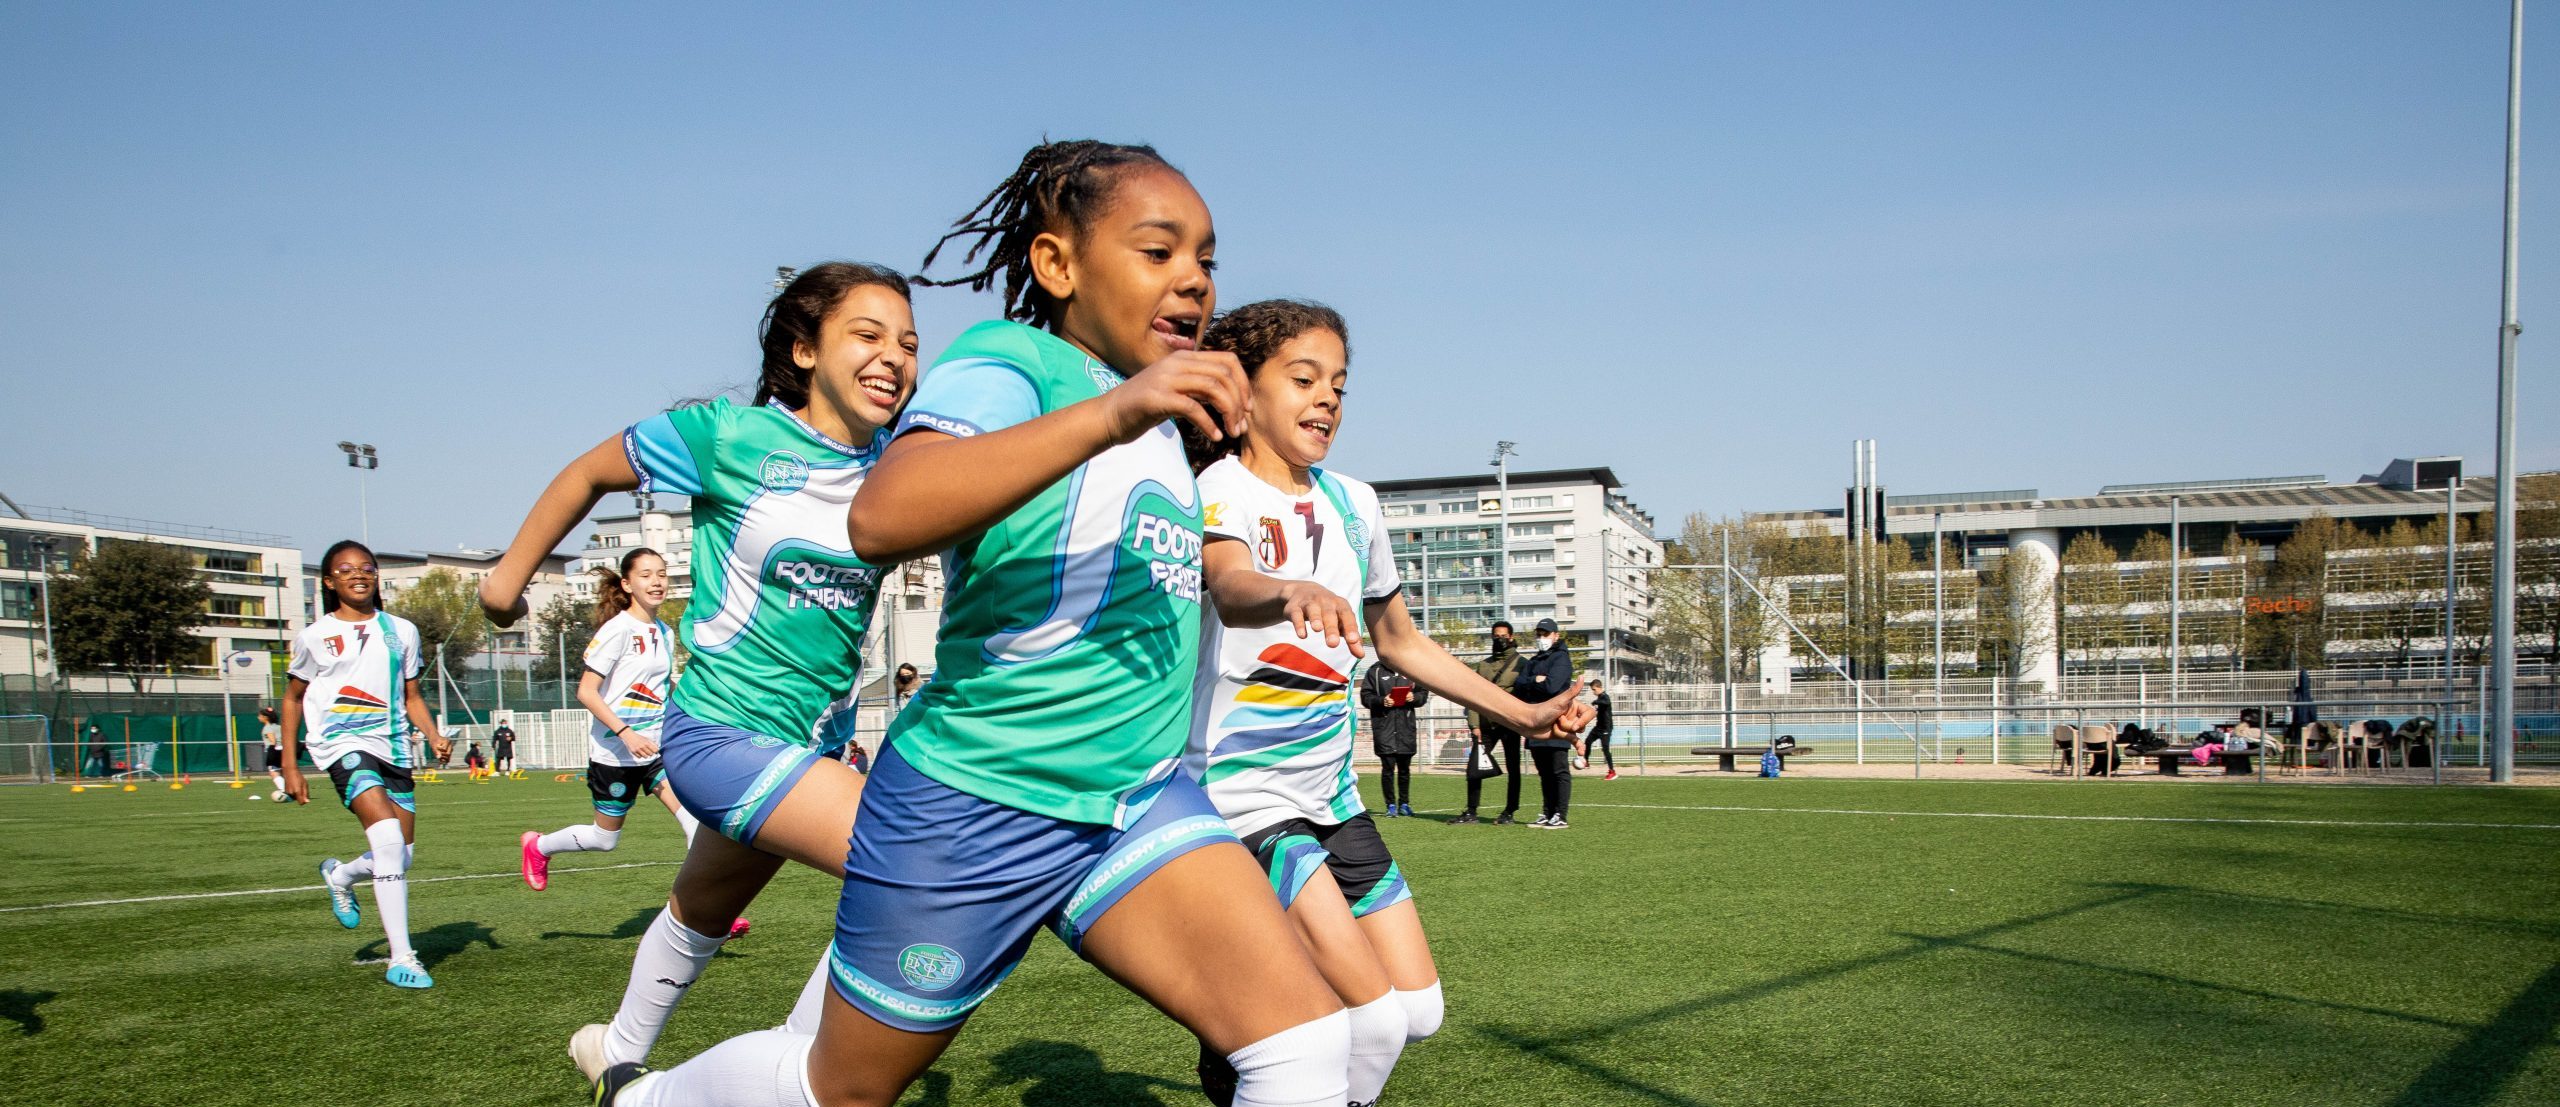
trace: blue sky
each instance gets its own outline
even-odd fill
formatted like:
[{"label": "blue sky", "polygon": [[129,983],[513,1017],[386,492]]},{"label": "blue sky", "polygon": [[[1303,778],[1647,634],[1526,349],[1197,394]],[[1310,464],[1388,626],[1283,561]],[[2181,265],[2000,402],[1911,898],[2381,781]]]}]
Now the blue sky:
[{"label": "blue sky", "polygon": [[[432,10],[15,4],[0,9],[0,491],[27,502],[288,534],[310,550],[356,530],[356,488],[333,443],[378,443],[371,530],[386,549],[502,544],[564,460],[651,410],[751,378],[755,325],[773,266],[849,256],[907,267],[1041,135],[1154,142],[1195,178],[1219,222],[1223,302],[1308,295],[1341,307],[1354,329],[1353,397],[1335,467],[1371,479],[1481,470],[1497,437],[1518,441],[1523,468],[1611,465],[1670,531],[1682,515],[1836,503],[1854,437],[1880,438],[1885,481],[1897,493],[2019,487],[2076,495],[2105,483],[2304,473],[2351,479],[2403,454],[2464,453],[2486,472],[2492,444],[2506,36],[2503,2],[2399,4],[1818,4],[1398,7],[906,6],[437,6]],[[2560,467],[2542,316],[2560,274],[2527,206],[2521,455],[2528,468]],[[992,298],[934,289],[918,299],[927,353],[993,310]],[[2560,112],[2527,58],[2527,195]]]}]

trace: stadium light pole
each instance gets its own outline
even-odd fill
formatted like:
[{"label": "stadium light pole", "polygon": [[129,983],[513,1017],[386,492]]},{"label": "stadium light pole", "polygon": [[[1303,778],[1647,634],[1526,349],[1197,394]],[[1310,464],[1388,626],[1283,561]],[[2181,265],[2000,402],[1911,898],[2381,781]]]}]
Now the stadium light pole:
[{"label": "stadium light pole", "polygon": [[379,460],[376,448],[372,444],[341,441],[336,445],[345,454],[349,467],[359,470],[360,516],[360,538],[370,549],[369,526],[369,495],[364,474],[377,469]]},{"label": "stadium light pole", "polygon": [[1511,614],[1509,561],[1510,533],[1508,521],[1507,458],[1516,454],[1515,443],[1509,440],[1497,440],[1493,464],[1497,470],[1499,535],[1498,556],[1500,563],[1500,594],[1497,605],[1497,619],[1507,623]]},{"label": "stadium light pole", "polygon": [[1937,511],[1933,513],[1932,538],[1933,574],[1933,701],[1939,706],[1943,707],[1944,657],[1944,620],[1943,511]]},{"label": "stadium light pole", "polygon": [[2517,321],[2520,183],[2520,133],[2523,0],[2511,0],[2501,313],[2499,348],[2497,444],[2492,581],[2491,701],[2488,739],[2492,744],[2491,780],[2500,784],[2513,780],[2516,524],[2516,346],[2521,328]]},{"label": "stadium light pole", "polygon": [[42,612],[45,648],[50,685],[58,690],[64,683],[54,644],[49,601],[50,577],[53,571],[53,555],[58,539],[51,535],[40,535],[30,540],[30,546],[37,551],[37,581]]},{"label": "stadium light pole", "polygon": [[2445,693],[2444,719],[2439,720],[2440,735],[2439,744],[2449,741],[2455,695],[2454,646],[2456,617],[2458,528],[2457,497],[2462,481],[2458,478],[2449,478],[2447,482],[2445,582],[2443,617],[2442,667]]},{"label": "stadium light pole", "polygon": [[2180,497],[2172,496],[2170,500],[2170,591],[2169,656],[2170,694],[2173,707],[2179,699],[2182,670],[2181,658],[2182,576],[2182,533]]}]

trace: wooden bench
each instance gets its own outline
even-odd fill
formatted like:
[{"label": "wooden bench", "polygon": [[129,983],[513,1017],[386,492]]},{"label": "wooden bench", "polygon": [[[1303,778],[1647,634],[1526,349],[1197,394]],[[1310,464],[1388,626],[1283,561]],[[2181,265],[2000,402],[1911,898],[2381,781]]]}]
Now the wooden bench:
[{"label": "wooden bench", "polygon": [[[2161,775],[2181,775],[2181,763],[2193,763],[2193,747],[2166,747],[2147,752],[2141,756],[2158,762]],[[2213,755],[2213,760],[2221,764],[2227,775],[2247,775],[2251,772],[2256,750],[2234,753],[2218,752]]]},{"label": "wooden bench", "polygon": [[1810,751],[1811,747],[1798,745],[1792,746],[1707,746],[1693,747],[1689,752],[1694,756],[1714,756],[1718,758],[1719,770],[1725,772],[1735,772],[1735,757],[1750,757],[1756,761],[1764,754],[1774,749],[1781,759]]}]

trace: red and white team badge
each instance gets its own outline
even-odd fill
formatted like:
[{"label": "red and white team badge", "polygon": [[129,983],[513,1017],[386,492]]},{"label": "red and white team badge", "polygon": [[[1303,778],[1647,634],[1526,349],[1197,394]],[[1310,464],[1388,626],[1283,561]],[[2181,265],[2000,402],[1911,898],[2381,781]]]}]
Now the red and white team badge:
[{"label": "red and white team badge", "polygon": [[1256,555],[1264,566],[1275,569],[1285,565],[1287,558],[1287,547],[1285,537],[1279,521],[1270,517],[1260,517],[1257,523]]}]

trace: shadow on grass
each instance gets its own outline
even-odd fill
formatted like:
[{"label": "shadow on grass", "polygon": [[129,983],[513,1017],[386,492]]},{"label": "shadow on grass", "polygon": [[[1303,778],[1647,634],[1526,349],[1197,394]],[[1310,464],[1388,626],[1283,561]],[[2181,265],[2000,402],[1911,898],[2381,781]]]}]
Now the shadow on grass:
[{"label": "shadow on grass", "polygon": [[2471,1107],[2493,1101],[2531,1058],[2535,1051],[2550,1044],[2555,1028],[2560,1028],[2560,964],[2548,968],[2484,1026],[2480,1027],[2429,1066],[2393,1103],[2393,1107]]},{"label": "shadow on grass", "polygon": [[[1106,1071],[1098,1054],[1086,1047],[1064,1042],[1034,1040],[1011,1045],[991,1058],[991,1085],[999,1087],[1029,1082],[1019,1101],[1026,1107],[1090,1107],[1128,1105],[1163,1107],[1164,1101],[1154,1093],[1161,1090],[1197,1093],[1198,1086],[1135,1073]],[[928,1072],[927,1080],[940,1074]],[[948,1078],[942,1083],[947,1095]]]},{"label": "shadow on grass", "polygon": [[1705,1107],[1704,1101],[1652,1084],[1605,1063],[1576,1054],[1574,1046],[1598,1041],[1632,1028],[1774,996],[1863,970],[1902,962],[1944,949],[1977,943],[1999,935],[2142,899],[2155,893],[2145,890],[2120,890],[2105,896],[1939,938],[1906,936],[1903,947],[1809,969],[1556,1034],[1536,1034],[1501,1026],[1475,1028],[1473,1032],[1577,1073],[1659,1102],[1687,1107]]},{"label": "shadow on grass", "polygon": [[2445,926],[2466,930],[2493,929],[2544,937],[2560,937],[2560,926],[2503,918],[2429,912],[2207,888],[2134,882],[2113,882],[2094,885],[2101,888],[2143,891],[2230,900],[2316,912],[2347,914],[2368,919]]},{"label": "shadow on grass", "polygon": [[642,936],[662,909],[662,906],[649,906],[641,909],[606,933],[563,931],[546,931],[539,936],[541,940],[548,941],[564,938],[598,940],[626,940]]},{"label": "shadow on grass", "polygon": [[45,1030],[46,1020],[36,1008],[59,997],[56,991],[33,991],[13,988],[0,991],[0,1017],[19,1023],[22,1037],[31,1037]]},{"label": "shadow on grass", "polygon": [[[414,934],[412,943],[422,965],[431,970],[453,955],[461,952],[474,944],[484,944],[493,951],[505,948],[495,938],[493,929],[474,921],[455,921],[441,924],[429,930]],[[378,939],[360,948],[355,958],[358,963],[380,961],[388,957],[387,941]]]}]

